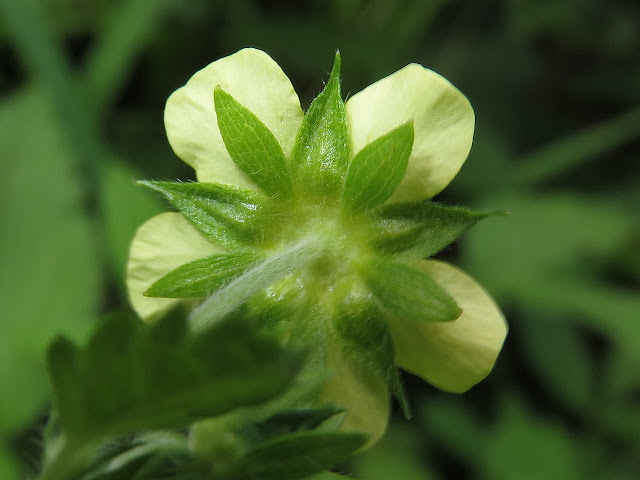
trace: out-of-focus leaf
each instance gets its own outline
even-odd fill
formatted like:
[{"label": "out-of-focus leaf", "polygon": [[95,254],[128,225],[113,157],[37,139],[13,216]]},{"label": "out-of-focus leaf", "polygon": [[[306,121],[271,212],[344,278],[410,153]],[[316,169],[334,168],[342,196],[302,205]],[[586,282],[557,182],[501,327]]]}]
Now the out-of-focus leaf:
[{"label": "out-of-focus leaf", "polygon": [[234,478],[239,478],[251,480],[291,480],[300,479],[321,471],[330,468],[364,445],[367,439],[366,435],[354,433],[312,431],[310,432],[299,432],[280,436],[251,450],[237,461],[233,468]]},{"label": "out-of-focus leaf", "polygon": [[49,350],[49,366],[55,394],[55,404],[64,430],[75,442],[143,430],[181,427],[201,418],[219,415],[232,409],[265,401],[285,390],[293,378],[294,358],[282,351],[272,339],[256,335],[252,329],[239,319],[223,323],[198,336],[186,336],[186,324],[183,319],[169,317],[153,327],[149,327],[129,317],[115,317],[100,328],[85,349],[80,349],[64,338],[57,339]]},{"label": "out-of-focus leaf", "polygon": [[556,317],[569,316],[601,332],[614,340],[635,356],[640,357],[640,330],[635,327],[640,314],[640,294],[630,290],[619,289],[598,278],[598,261],[615,255],[618,248],[632,236],[634,224],[624,210],[614,207],[604,200],[566,195],[543,195],[536,199],[525,197],[500,198],[497,202],[510,208],[512,215],[502,222],[494,221],[489,228],[482,224],[471,231],[463,245],[463,255],[467,267],[497,298],[499,302],[515,301],[529,309]]},{"label": "out-of-focus leaf", "polygon": [[424,449],[419,446],[417,435],[406,425],[392,424],[379,444],[357,456],[353,460],[356,477],[368,480],[392,480],[396,479],[409,480],[435,480],[439,477],[427,466],[424,460]]},{"label": "out-of-focus leaf", "polygon": [[89,220],[80,199],[80,188],[75,178],[69,148],[45,96],[30,90],[6,100],[0,107],[0,160],[2,167],[0,182],[0,286],[3,300],[0,338],[0,433],[12,430],[31,418],[44,404],[48,388],[43,351],[56,333],[63,333],[77,339],[82,338],[92,326],[98,297],[98,269]]},{"label": "out-of-focus leaf", "polygon": [[554,397],[569,407],[581,412],[587,408],[593,392],[593,369],[592,360],[584,341],[571,325],[556,318],[548,318],[541,315],[527,316],[515,327],[520,330],[521,334],[519,345],[540,379]]},{"label": "out-of-focus leaf", "polygon": [[421,406],[418,417],[424,425],[424,429],[433,432],[433,437],[449,449],[460,460],[472,463],[477,461],[482,452],[478,447],[484,442],[483,427],[477,419],[460,400],[437,398],[430,398],[425,400]]},{"label": "out-of-focus leaf", "polygon": [[107,252],[110,258],[111,267],[116,279],[116,284],[124,289],[125,270],[130,246],[135,230],[147,219],[163,211],[161,203],[153,194],[134,184],[142,176],[133,168],[117,158],[108,157],[102,165],[100,180],[100,204],[103,221]]},{"label": "out-of-focus leaf", "polygon": [[479,457],[479,466],[486,480],[511,480],[515,478],[522,480],[556,479],[577,480],[584,478],[577,450],[572,438],[567,431],[557,424],[546,421],[540,418],[532,418],[524,409],[519,399],[501,409],[501,417],[493,431],[486,436],[481,448],[482,453]]},{"label": "out-of-focus leaf", "polygon": [[304,408],[288,410],[279,412],[265,420],[256,423],[252,423],[242,428],[238,433],[250,444],[255,445],[282,435],[293,433],[299,431],[310,430],[314,429],[330,418],[343,413],[343,410],[332,407],[316,408]]},{"label": "out-of-focus leaf", "polygon": [[8,452],[5,452],[0,446],[0,477],[4,480],[18,480],[19,478],[18,470],[13,459],[9,456]]}]

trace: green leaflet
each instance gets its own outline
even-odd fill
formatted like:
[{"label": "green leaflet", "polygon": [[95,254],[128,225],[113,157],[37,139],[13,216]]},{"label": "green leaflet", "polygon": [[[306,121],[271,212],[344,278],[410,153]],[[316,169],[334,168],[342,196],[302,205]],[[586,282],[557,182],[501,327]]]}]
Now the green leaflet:
[{"label": "green leaflet", "polygon": [[404,203],[394,204],[383,207],[379,213],[377,224],[379,234],[372,239],[373,247],[387,254],[394,254],[403,253],[415,258],[426,258],[435,254],[455,240],[479,221],[485,218],[498,215],[506,215],[505,211],[476,211],[462,207],[447,206],[431,202],[418,202],[416,203]]},{"label": "green leaflet", "polygon": [[382,305],[392,313],[408,320],[430,322],[439,322],[452,321],[459,317],[462,312],[452,297],[434,280],[432,276],[407,264],[390,260],[374,259],[362,264],[360,270],[367,285]]},{"label": "green leaflet", "polygon": [[210,183],[197,182],[192,183],[147,181],[140,181],[138,184],[159,192],[181,213],[211,241],[225,245],[233,245],[239,243],[255,243],[261,238],[259,233],[262,225],[261,215],[266,209],[265,199],[255,193],[242,188]]},{"label": "green leaflet", "polygon": [[220,254],[193,261],[179,267],[158,280],[144,294],[151,297],[186,298],[202,298],[207,296],[227,282],[239,275],[261,258],[256,252],[237,252],[239,253]]},{"label": "green leaflet", "polygon": [[366,435],[354,433],[315,431],[303,431],[280,436],[270,441],[264,443],[242,456],[234,465],[232,477],[245,480],[296,480],[327,470],[364,445],[367,439]]},{"label": "green leaflet", "polygon": [[329,80],[323,91],[314,100],[306,113],[295,143],[292,155],[292,164],[296,170],[296,183],[300,185],[302,191],[320,197],[323,201],[326,197],[337,193],[341,189],[348,166],[350,150],[350,138],[344,103],[341,97],[340,78],[341,59],[337,52]]},{"label": "green leaflet", "polygon": [[228,152],[237,166],[270,196],[285,198],[290,197],[292,190],[292,181],[288,171],[285,156],[279,143],[271,132],[253,113],[243,106],[218,85],[214,91],[215,108],[221,135]]},{"label": "green leaflet", "polygon": [[102,325],[86,347],[81,350],[65,338],[60,338],[50,347],[48,360],[56,407],[69,444],[87,443],[105,436],[126,434],[134,431],[182,427],[200,418],[218,415],[239,407],[263,402],[283,392],[292,383],[295,358],[281,350],[275,340],[259,335],[241,319],[223,323],[197,336],[186,336],[186,323],[182,318],[168,317],[152,328],[127,317],[116,317]]},{"label": "green leaflet", "polygon": [[355,212],[376,207],[384,203],[394,192],[404,177],[414,141],[413,121],[409,121],[375,140],[360,151],[351,161],[345,182],[343,198],[343,204],[350,210]]},{"label": "green leaflet", "polygon": [[369,372],[373,372],[383,378],[387,384],[390,392],[396,397],[402,408],[406,418],[411,418],[410,408],[395,363],[395,354],[393,340],[385,319],[383,313],[369,294],[350,295],[338,305],[332,320],[337,333],[341,350],[348,359],[357,366]]}]

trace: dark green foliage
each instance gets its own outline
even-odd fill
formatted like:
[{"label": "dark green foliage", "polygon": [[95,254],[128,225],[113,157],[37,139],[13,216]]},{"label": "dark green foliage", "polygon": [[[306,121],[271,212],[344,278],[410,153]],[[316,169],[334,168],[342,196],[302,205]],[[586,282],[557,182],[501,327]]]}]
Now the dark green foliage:
[{"label": "dark green foliage", "polygon": [[200,298],[205,297],[243,272],[260,259],[259,254],[252,252],[241,252],[227,254],[215,255],[185,264],[179,267],[155,282],[144,294],[153,297],[188,298]]},{"label": "dark green foliage", "polygon": [[365,435],[354,433],[328,432],[317,431],[304,431],[283,435],[262,444],[241,457],[234,466],[233,478],[252,480],[294,480],[306,477],[330,468],[350,454],[363,446],[367,439]]},{"label": "dark green foliage", "polygon": [[459,317],[461,312],[454,299],[434,280],[432,276],[407,264],[395,261],[381,259],[368,261],[362,265],[361,272],[364,280],[375,296],[386,309],[393,314],[408,320],[422,322],[441,322],[452,321]]},{"label": "dark green foliage", "polygon": [[351,160],[344,187],[343,200],[344,206],[352,211],[359,211],[379,206],[387,200],[394,192],[404,177],[414,140],[413,120],[386,134],[367,145]]},{"label": "dark green foliage", "polygon": [[143,430],[182,427],[200,418],[218,415],[238,407],[262,402],[280,393],[289,385],[295,372],[294,358],[285,353],[270,339],[257,336],[249,326],[237,319],[232,322],[225,322],[198,336],[187,336],[185,321],[177,317],[170,317],[152,328],[128,317],[117,317],[102,325],[85,349],[80,349],[66,339],[60,338],[51,347],[49,353],[49,368],[55,394],[55,404],[63,429],[73,439],[91,439]]},{"label": "dark green foliage", "polygon": [[218,86],[214,90],[215,107],[220,131],[227,150],[238,167],[270,196],[285,198],[290,197],[292,190],[292,182],[288,170],[285,157],[281,147],[276,139],[267,127],[251,112]]},{"label": "dark green foliage", "polygon": [[340,54],[336,53],[334,65],[328,82],[324,89],[314,100],[306,113],[295,144],[291,162],[296,170],[295,184],[303,188],[305,192],[314,194],[321,200],[342,188],[348,166],[350,149],[349,134],[344,104],[341,95],[340,79],[341,59]]},{"label": "dark green foliage", "polygon": [[[177,160],[166,141],[160,115],[167,95],[208,62],[247,44],[267,50],[290,77],[304,106],[323,88],[318,76],[334,48],[340,47],[344,61],[344,98],[414,60],[445,75],[468,96],[478,117],[471,157],[437,201],[483,208],[508,208],[512,217],[479,224],[460,244],[439,254],[472,273],[505,309],[511,332],[494,372],[485,383],[461,397],[441,394],[408,376],[406,383],[417,413],[414,422],[392,422],[384,443],[357,458],[372,468],[340,469],[349,479],[396,480],[559,478],[591,477],[606,480],[638,479],[638,434],[640,430],[638,337],[640,262],[638,237],[640,104],[637,1],[494,1],[488,9],[474,0],[381,2],[376,0],[312,2],[134,0],[115,2],[0,0],[3,47],[0,80],[3,108],[14,111],[0,120],[3,144],[0,179],[0,277],[2,281],[0,428],[0,479],[9,480],[33,477],[22,458],[38,458],[37,443],[18,434],[34,423],[48,397],[43,352],[55,331],[82,338],[95,324],[91,307],[100,296],[111,311],[128,308],[122,274],[132,233],[143,220],[162,210],[131,185],[136,178],[193,178],[192,170]],[[72,139],[62,153],[51,141],[52,137]],[[509,408],[507,401],[516,390],[519,409]],[[234,239],[221,222],[220,237]],[[113,166],[116,151],[124,168]]]}]

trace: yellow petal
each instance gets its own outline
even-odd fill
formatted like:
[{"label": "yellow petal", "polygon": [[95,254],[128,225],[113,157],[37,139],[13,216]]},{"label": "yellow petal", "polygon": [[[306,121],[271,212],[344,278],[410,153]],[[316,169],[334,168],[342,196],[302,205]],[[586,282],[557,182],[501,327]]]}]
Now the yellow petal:
[{"label": "yellow petal", "polygon": [[142,294],[157,280],[176,268],[188,262],[214,254],[223,250],[211,243],[180,214],[173,212],[167,212],[153,217],[139,227],[135,234],[131,245],[129,258],[127,266],[127,276],[126,280],[130,301],[134,309],[142,319],[148,320],[166,311],[182,300],[146,297]]},{"label": "yellow petal", "polygon": [[213,96],[214,88],[219,85],[253,113],[269,128],[281,145],[286,156],[290,155],[303,115],[299,100],[290,81],[278,65],[264,52],[254,49],[244,49],[232,55],[213,62],[192,76],[185,86],[174,92],[167,101],[164,119],[168,139],[176,154],[196,170],[198,180],[255,188],[254,184],[235,166],[225,147],[218,128]]},{"label": "yellow petal", "polygon": [[330,403],[347,411],[340,430],[364,432],[371,437],[365,447],[370,447],[382,437],[387,426],[389,414],[389,395],[384,381],[366,372],[358,370],[349,364],[336,348],[329,347],[328,356],[328,366],[333,374],[324,385],[322,396],[323,402]]},{"label": "yellow petal", "polygon": [[469,276],[455,267],[441,261],[423,261],[417,266],[433,276],[439,284],[443,286],[463,310],[461,316],[453,322],[439,323],[414,322],[395,318],[390,319],[390,325],[395,345],[397,362],[400,367],[419,376],[440,389],[461,394],[486,377],[491,370],[502,347],[507,331],[507,325],[501,312],[487,292]]},{"label": "yellow petal", "polygon": [[397,72],[371,85],[348,100],[346,108],[351,130],[353,153],[355,154],[372,141],[410,120],[414,120],[415,141],[405,176],[389,202],[418,201],[432,197],[446,187],[457,173],[468,156],[472,143],[475,119],[472,107],[466,98],[442,76],[417,64],[410,64]]}]

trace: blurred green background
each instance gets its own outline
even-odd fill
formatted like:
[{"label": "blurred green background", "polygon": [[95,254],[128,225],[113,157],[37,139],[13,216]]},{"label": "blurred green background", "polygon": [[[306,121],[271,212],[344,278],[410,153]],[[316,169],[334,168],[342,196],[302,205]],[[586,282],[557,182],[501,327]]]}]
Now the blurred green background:
[{"label": "blurred green background", "polygon": [[167,96],[207,63],[249,45],[266,50],[290,76],[305,107],[322,87],[337,47],[343,55],[343,91],[349,95],[410,62],[418,62],[443,74],[466,94],[477,112],[477,130],[471,155],[457,178],[437,201],[510,209],[511,217],[487,220],[441,256],[468,270],[496,297],[508,319],[511,332],[490,378],[461,397],[444,393],[407,374],[404,378],[416,417],[408,423],[396,412],[385,441],[344,468],[365,480],[488,479],[585,479],[628,480],[640,478],[640,151],[640,3],[636,0],[285,0],[0,0],[0,355],[0,479],[37,466],[39,420],[49,397],[42,351],[60,331],[82,340],[104,314],[128,309],[123,280],[128,244],[137,225],[166,207],[152,195],[133,186],[133,179],[190,179],[194,173],[173,154],[163,133],[162,112]]}]

